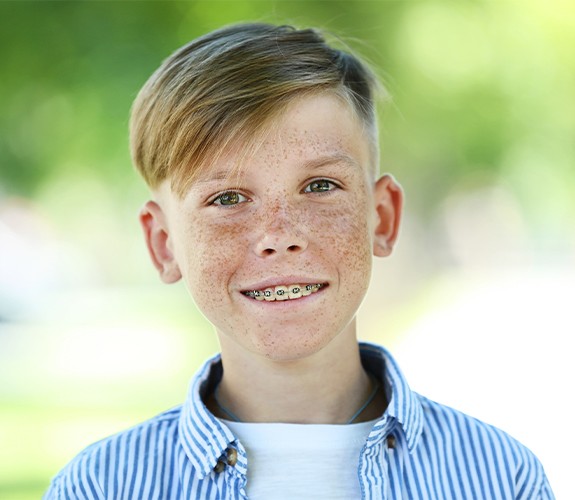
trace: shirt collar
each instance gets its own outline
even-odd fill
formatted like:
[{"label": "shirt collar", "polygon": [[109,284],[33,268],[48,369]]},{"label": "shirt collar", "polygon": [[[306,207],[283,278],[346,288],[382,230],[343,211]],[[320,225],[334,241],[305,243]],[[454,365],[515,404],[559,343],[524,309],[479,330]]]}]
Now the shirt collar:
[{"label": "shirt collar", "polygon": [[230,429],[219,421],[207,408],[202,400],[202,396],[212,391],[222,377],[222,371],[221,356],[218,354],[207,361],[197,373],[192,381],[180,416],[179,427],[180,440],[186,454],[201,478],[207,476],[214,468],[225,453],[230,444],[236,440]]},{"label": "shirt collar", "polygon": [[[202,397],[214,390],[222,375],[221,357],[219,354],[207,360],[192,380],[186,401],[183,406],[179,424],[180,441],[187,456],[202,478],[208,475],[225,454],[227,449],[236,439],[231,430],[213,415],[204,405]],[[375,344],[359,343],[363,366],[383,382],[389,403],[386,410],[370,435],[368,441],[383,439],[383,433],[388,430],[393,421],[398,422],[405,435],[409,451],[413,451],[420,437],[423,426],[423,411],[417,395],[410,390],[406,380],[395,361],[387,350]]]},{"label": "shirt collar", "polygon": [[383,382],[388,402],[388,407],[370,435],[369,440],[374,438],[381,439],[383,432],[389,429],[393,422],[397,422],[401,428],[405,436],[409,451],[412,452],[416,446],[423,430],[423,410],[418,395],[411,390],[397,363],[388,351],[380,346],[368,343],[360,343],[361,356],[364,367]]}]

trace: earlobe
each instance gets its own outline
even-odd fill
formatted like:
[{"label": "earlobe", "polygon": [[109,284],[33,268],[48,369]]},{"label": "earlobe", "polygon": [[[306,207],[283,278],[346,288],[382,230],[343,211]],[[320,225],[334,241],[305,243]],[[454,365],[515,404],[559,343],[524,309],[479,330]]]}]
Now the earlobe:
[{"label": "earlobe", "polygon": [[166,283],[173,283],[179,280],[182,276],[176,260],[170,247],[169,233],[165,218],[165,215],[161,207],[155,201],[148,201],[140,211],[139,218],[144,234],[145,241],[152,261],[159,273],[161,280]]},{"label": "earlobe", "polygon": [[389,256],[391,253],[398,236],[403,206],[403,192],[401,187],[390,174],[386,174],[377,181],[374,188],[374,196],[376,215],[376,223],[374,235],[374,246],[373,251],[374,255],[382,257]]}]

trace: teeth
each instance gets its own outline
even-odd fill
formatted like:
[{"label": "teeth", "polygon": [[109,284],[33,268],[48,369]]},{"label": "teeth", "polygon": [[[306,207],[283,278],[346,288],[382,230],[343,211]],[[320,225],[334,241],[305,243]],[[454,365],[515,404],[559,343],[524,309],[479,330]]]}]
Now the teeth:
[{"label": "teeth", "polygon": [[257,290],[244,292],[244,294],[259,301],[282,301],[290,299],[295,299],[307,296],[318,291],[324,285],[320,284],[308,284],[304,285],[292,284],[287,286],[283,285],[267,288],[263,290]]}]

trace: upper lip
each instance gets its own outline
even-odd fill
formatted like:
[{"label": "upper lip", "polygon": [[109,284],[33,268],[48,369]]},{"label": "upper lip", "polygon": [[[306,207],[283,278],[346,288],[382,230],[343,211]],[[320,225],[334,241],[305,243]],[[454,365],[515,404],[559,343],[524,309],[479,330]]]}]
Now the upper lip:
[{"label": "upper lip", "polygon": [[249,285],[245,287],[242,287],[241,291],[247,291],[262,290],[268,288],[272,288],[277,286],[297,284],[301,285],[312,284],[326,284],[328,281],[320,278],[314,278],[298,276],[283,276],[263,280]]}]

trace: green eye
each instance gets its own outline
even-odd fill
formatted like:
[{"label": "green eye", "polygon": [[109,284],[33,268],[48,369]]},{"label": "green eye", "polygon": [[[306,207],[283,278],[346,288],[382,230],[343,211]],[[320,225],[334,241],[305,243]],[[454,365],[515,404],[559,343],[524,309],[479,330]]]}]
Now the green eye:
[{"label": "green eye", "polygon": [[320,179],[310,183],[304,190],[304,192],[308,192],[317,193],[326,192],[335,189],[334,183],[328,180],[324,179]]},{"label": "green eye", "polygon": [[243,202],[247,200],[247,198],[236,191],[230,191],[220,194],[212,203],[216,205],[227,206],[231,206],[236,205]]}]

